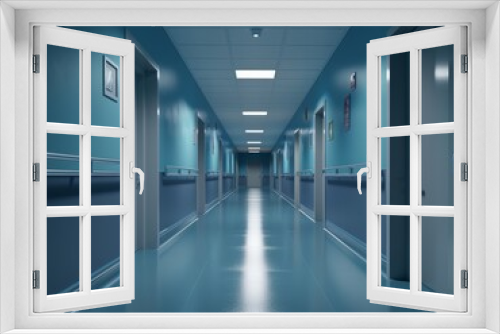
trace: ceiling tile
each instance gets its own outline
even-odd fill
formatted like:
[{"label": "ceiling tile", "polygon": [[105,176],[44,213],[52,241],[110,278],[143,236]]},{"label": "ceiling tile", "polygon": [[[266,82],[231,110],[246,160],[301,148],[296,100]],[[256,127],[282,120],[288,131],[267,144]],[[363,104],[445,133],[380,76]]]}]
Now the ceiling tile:
[{"label": "ceiling tile", "polygon": [[226,33],[225,28],[217,27],[169,27],[165,29],[171,38],[176,46],[183,45],[227,45],[228,41]]},{"label": "ceiling tile", "polygon": [[276,59],[235,59],[233,60],[234,68],[237,69],[276,69],[278,64],[278,58],[274,58]]},{"label": "ceiling tile", "polygon": [[[326,63],[344,36],[347,29],[342,27],[264,27],[260,38],[252,38],[248,27],[244,27],[167,27],[166,30],[201,89],[234,143],[244,148],[247,140],[254,138],[264,141],[262,147],[271,149],[311,88]],[[277,69],[276,80],[236,80],[234,69]],[[244,110],[266,110],[270,113],[264,117],[246,117],[240,114]],[[249,127],[259,127],[265,130],[265,134],[251,135],[245,134],[244,130]]]},{"label": "ceiling tile", "polygon": [[313,70],[317,71],[318,75],[323,68],[327,60],[325,59],[318,59],[305,58],[301,59],[280,59],[277,69],[277,71],[282,70]]},{"label": "ceiling tile", "polygon": [[283,59],[320,59],[322,60],[329,59],[332,54],[336,46],[326,46],[284,46],[282,54]]},{"label": "ceiling tile", "polygon": [[281,46],[255,46],[243,45],[245,46],[240,45],[234,46],[234,44],[231,48],[232,56],[237,59],[278,59],[280,55]]},{"label": "ceiling tile", "polygon": [[231,81],[235,79],[235,72],[231,70],[225,70],[211,69],[207,70],[203,69],[204,70],[200,69],[199,70],[193,71],[193,76],[194,75],[196,79],[220,79],[231,80]]},{"label": "ceiling tile", "polygon": [[205,46],[201,45],[178,45],[178,50],[182,57],[186,60],[190,58],[196,59],[198,58],[202,58],[219,59],[223,58],[228,59],[230,58],[230,53],[228,45],[209,45]]},{"label": "ceiling tile", "polygon": [[337,45],[344,36],[348,29],[345,27],[291,27],[286,29],[285,45]]}]

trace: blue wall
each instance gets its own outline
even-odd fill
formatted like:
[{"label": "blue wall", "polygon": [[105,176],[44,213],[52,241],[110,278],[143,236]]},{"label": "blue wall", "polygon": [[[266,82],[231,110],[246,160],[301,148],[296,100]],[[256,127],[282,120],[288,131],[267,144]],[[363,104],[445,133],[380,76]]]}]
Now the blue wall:
[{"label": "blue wall", "polygon": [[[314,170],[314,112],[325,106],[326,150],[326,158],[325,163],[327,168],[343,165],[363,164],[366,160],[366,46],[370,40],[388,36],[389,27],[351,27],[348,32],[308,93],[273,149],[274,153],[281,148],[283,153],[283,173],[294,172],[293,146],[294,142],[293,134],[296,129],[300,129],[300,151],[301,171]],[[339,171],[346,177],[336,177],[328,176],[325,185],[326,197],[326,227],[335,232],[344,232],[345,241],[363,251],[358,245],[366,243],[366,197],[357,195],[354,179],[356,170],[347,170],[343,169]],[[302,176],[301,181],[301,205],[312,211],[314,207],[314,184],[312,176]],[[344,101],[346,94],[350,94],[351,115],[349,129],[344,127]],[[357,84],[355,90],[351,92],[349,82],[350,74],[356,72]],[[333,120],[333,139],[328,138],[328,124]],[[289,193],[288,185],[282,190]]]},{"label": "blue wall", "polygon": [[[371,40],[387,36],[388,27],[351,27],[348,32],[308,93],[281,136],[274,149],[292,146],[293,151],[293,130],[301,129],[301,152],[302,170],[314,169],[313,143],[314,127],[314,113],[322,107],[326,106],[326,128],[331,120],[333,121],[334,129],[334,139],[326,141],[326,167],[366,162],[366,45]],[[350,130],[344,130],[344,98],[347,93],[351,93],[351,115]],[[293,165],[293,153],[284,155],[283,165],[285,172],[292,169],[284,166]],[[350,74],[356,71],[357,87],[355,91],[350,91],[349,82]],[[304,116],[306,109],[308,113],[308,119]]]}]

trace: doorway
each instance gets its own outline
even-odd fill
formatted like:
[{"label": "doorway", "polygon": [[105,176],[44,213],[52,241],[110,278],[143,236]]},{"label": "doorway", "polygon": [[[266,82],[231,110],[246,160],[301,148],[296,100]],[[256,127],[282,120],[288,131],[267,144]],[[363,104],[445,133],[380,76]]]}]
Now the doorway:
[{"label": "doorway", "polygon": [[202,215],[205,213],[206,203],[206,190],[205,183],[206,179],[205,176],[206,172],[205,161],[205,123],[198,117],[197,129],[198,161],[197,191],[197,209],[198,215]]},{"label": "doorway", "polygon": [[[136,99],[135,104],[136,130],[136,158],[137,166],[143,169],[146,174],[144,192],[142,196],[136,196],[136,249],[154,249],[158,247],[159,241],[158,235],[159,227],[159,175],[158,170],[159,160],[159,146],[158,103],[158,71],[155,65],[136,47],[135,58],[135,95]],[[139,179],[137,176],[136,181],[136,189],[139,189]]]},{"label": "doorway", "polygon": [[297,130],[294,135],[294,201],[296,206],[300,208],[300,176],[299,172],[301,168],[300,164],[301,160],[300,151],[300,130]]},{"label": "doorway", "polygon": [[318,222],[324,222],[324,195],[325,191],[324,184],[324,176],[323,171],[325,167],[325,108],[321,107],[315,114],[315,148],[314,152],[315,156],[314,183],[314,204],[315,220]]},{"label": "doorway", "polygon": [[247,187],[250,188],[261,188],[262,184],[261,183],[261,177],[262,165],[260,159],[248,159],[247,170]]}]

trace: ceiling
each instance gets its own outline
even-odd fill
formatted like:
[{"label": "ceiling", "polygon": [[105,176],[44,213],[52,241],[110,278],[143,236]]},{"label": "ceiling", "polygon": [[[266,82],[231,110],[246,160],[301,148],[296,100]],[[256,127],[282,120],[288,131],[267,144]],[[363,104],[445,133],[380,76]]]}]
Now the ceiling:
[{"label": "ceiling", "polygon": [[[249,27],[165,27],[166,31],[238,150],[247,151],[247,141],[255,140],[262,141],[262,151],[271,150],[280,135],[345,35],[349,27],[263,27],[261,37],[253,38]],[[276,76],[274,80],[236,80],[235,69],[276,69]],[[242,116],[243,110],[268,110],[268,116]],[[264,134],[246,134],[244,129],[264,129]]]}]

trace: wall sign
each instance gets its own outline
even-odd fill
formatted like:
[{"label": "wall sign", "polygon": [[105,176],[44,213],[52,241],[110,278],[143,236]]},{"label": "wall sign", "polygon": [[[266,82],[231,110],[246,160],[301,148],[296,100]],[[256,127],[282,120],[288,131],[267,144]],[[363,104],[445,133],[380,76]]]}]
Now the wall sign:
[{"label": "wall sign", "polygon": [[350,81],[349,85],[351,92],[356,90],[356,72],[352,72],[354,73],[351,73],[350,77]]},{"label": "wall sign", "polygon": [[118,69],[117,65],[112,62],[110,58],[103,56],[103,95],[112,100],[116,102],[118,101],[118,93],[119,89],[118,80]]}]

